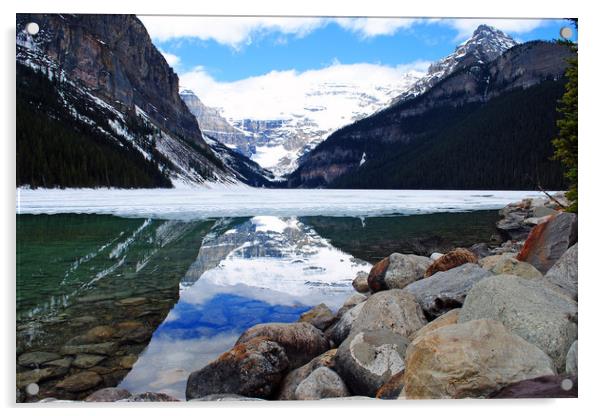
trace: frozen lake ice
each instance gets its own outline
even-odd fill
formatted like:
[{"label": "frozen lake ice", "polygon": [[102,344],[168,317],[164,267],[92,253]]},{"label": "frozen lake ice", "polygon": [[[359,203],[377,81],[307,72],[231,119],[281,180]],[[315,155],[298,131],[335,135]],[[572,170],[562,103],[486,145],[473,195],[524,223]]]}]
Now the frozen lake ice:
[{"label": "frozen lake ice", "polygon": [[507,204],[528,197],[542,197],[542,192],[531,191],[378,190],[286,189],[264,189],[242,187],[229,189],[138,189],[134,190],[114,189],[17,189],[16,209],[18,214],[50,214],[65,213],[110,214],[123,217],[190,220],[223,217],[269,216],[283,217],[306,216],[341,216],[364,217],[390,215],[404,215],[494,209],[499,209]]}]

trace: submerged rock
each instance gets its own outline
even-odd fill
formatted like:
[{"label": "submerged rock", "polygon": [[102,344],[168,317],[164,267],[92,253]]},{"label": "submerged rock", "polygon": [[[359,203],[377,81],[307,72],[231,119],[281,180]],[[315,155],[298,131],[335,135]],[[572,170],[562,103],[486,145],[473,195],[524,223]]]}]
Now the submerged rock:
[{"label": "submerged rock", "polygon": [[475,320],[469,322],[447,326],[433,330],[414,340],[407,349],[406,359],[404,395],[409,399],[427,399],[484,397],[513,382],[536,377],[555,374],[553,362],[543,351],[507,330],[500,322],[489,320]]},{"label": "submerged rock", "polygon": [[431,319],[442,315],[451,310],[462,306],[467,295],[470,290],[475,284],[483,279],[492,275],[491,273],[475,264],[468,263],[447,271],[439,272],[428,278],[423,279],[412,284],[403,289],[403,291],[413,295],[426,315]]},{"label": "submerged rock", "polygon": [[427,323],[420,306],[416,301],[414,296],[399,289],[393,289],[385,291],[379,292],[371,296],[364,304],[357,317],[353,322],[351,328],[351,334],[362,331],[384,329],[394,332],[405,337],[409,336]]},{"label": "submerged rock", "polygon": [[577,379],[573,377],[567,377],[555,375],[548,375],[527,380],[523,380],[509,385],[489,395],[488,398],[502,399],[539,398],[578,398],[578,390]]},{"label": "submerged rock", "polygon": [[80,392],[88,390],[97,386],[102,383],[103,379],[98,373],[91,371],[81,371],[83,372],[76,373],[64,379],[56,385],[57,388],[65,390],[69,392]]},{"label": "submerged rock", "polygon": [[104,343],[95,344],[73,345],[66,345],[61,349],[61,353],[65,355],[90,354],[106,355],[110,355],[115,352],[117,348],[117,344],[113,342],[108,342]]},{"label": "submerged rock", "polygon": [[568,248],[577,242],[577,215],[564,212],[550,218],[549,220],[534,227],[530,233],[521,252],[517,255],[517,259],[521,261],[525,261],[531,264],[541,272],[545,274],[564,253]]},{"label": "submerged rock", "polygon": [[229,351],[223,354],[203,368],[194,372],[189,375],[186,387],[186,400],[203,397],[213,394],[233,394],[251,397],[268,398],[274,394],[289,367],[289,362],[284,348],[277,343],[269,340],[264,337],[256,337],[244,342],[239,342]]},{"label": "submerged rock", "polygon": [[102,361],[106,359],[106,357],[102,355],[84,354],[78,354],[75,358],[72,364],[76,367],[81,368],[89,368],[94,366],[98,364]]},{"label": "submerged rock", "polygon": [[506,328],[527,341],[537,346],[552,358],[558,371],[564,371],[566,355],[571,345],[577,338],[577,303],[553,289],[544,279],[527,279],[510,275],[497,275],[483,280],[475,285],[469,293],[460,314],[458,322],[462,323],[478,319],[491,319],[501,322]]},{"label": "submerged rock", "polygon": [[394,253],[373,266],[368,277],[368,284],[371,291],[376,292],[383,290],[394,289],[400,289],[417,280],[422,278],[426,270],[432,262],[430,258],[409,254]]},{"label": "submerged rock", "polygon": [[323,333],[312,325],[304,322],[302,323],[292,323],[288,324],[276,323],[258,324],[246,330],[237,340],[236,345],[243,343],[257,337],[264,337],[269,340],[276,342],[284,348],[291,369],[299,367],[330,348],[330,343]]},{"label": "submerged rock", "polygon": [[438,272],[450,270],[466,263],[477,263],[478,259],[476,255],[469,250],[462,248],[457,248],[451,251],[450,251],[432,263],[425,272],[424,276],[429,277]]},{"label": "submerged rock", "polygon": [[18,365],[25,367],[35,368],[47,362],[56,360],[62,358],[59,354],[51,352],[39,351],[30,352],[24,353],[19,356],[17,361]]},{"label": "submerged rock", "polygon": [[374,397],[379,388],[388,381],[391,377],[404,369],[404,359],[409,340],[405,337],[386,329],[378,329],[376,330],[363,330],[352,333],[338,349],[335,359],[336,364],[335,369],[345,382],[347,386],[354,394]]},{"label": "submerged rock", "polygon": [[69,368],[65,367],[56,367],[48,367],[22,372],[18,372],[16,375],[16,383],[18,388],[24,388],[33,383],[38,383],[42,381],[62,376],[66,374]]}]

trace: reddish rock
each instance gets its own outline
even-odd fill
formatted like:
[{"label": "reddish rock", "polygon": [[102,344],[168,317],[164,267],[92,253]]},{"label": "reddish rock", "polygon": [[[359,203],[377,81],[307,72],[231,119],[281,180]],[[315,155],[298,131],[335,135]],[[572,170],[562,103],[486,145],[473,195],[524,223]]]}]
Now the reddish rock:
[{"label": "reddish rock", "polygon": [[387,399],[394,400],[398,399],[403,390],[404,384],[404,371],[402,370],[396,374],[391,377],[386,383],[379,388],[376,394],[376,398],[381,399]]},{"label": "reddish rock", "polygon": [[578,381],[576,377],[570,377],[555,375],[549,375],[521,381],[511,384],[489,395],[489,398],[507,399],[526,398],[578,398]]},{"label": "reddish rock", "polygon": [[478,263],[478,258],[474,253],[464,248],[456,248],[434,261],[434,263],[429,266],[425,273],[425,277],[429,277],[438,272],[452,269],[467,263]]},{"label": "reddish rock", "polygon": [[563,212],[536,226],[532,229],[521,251],[517,256],[517,260],[527,262],[531,264],[542,273],[544,274],[551,268],[567,249],[577,242],[577,214]]},{"label": "reddish rock", "polygon": [[368,276],[368,286],[373,292],[377,292],[382,290],[386,290],[386,287],[384,279],[387,270],[389,266],[389,259],[390,258],[386,257],[374,265],[371,270]]},{"label": "reddish rock", "polygon": [[237,341],[236,345],[243,343],[257,337],[264,337],[269,340],[277,343],[284,348],[290,364],[290,368],[293,369],[302,366],[314,358],[330,349],[330,344],[324,333],[312,325],[303,321],[303,323],[291,323],[287,324],[279,323],[268,323],[255,325],[244,332]]}]

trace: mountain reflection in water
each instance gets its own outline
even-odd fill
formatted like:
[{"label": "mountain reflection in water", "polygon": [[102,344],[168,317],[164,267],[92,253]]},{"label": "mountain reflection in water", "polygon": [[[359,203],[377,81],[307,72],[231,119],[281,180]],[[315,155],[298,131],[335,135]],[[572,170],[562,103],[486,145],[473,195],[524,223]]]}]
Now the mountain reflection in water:
[{"label": "mountain reflection in water", "polygon": [[[102,387],[119,385],[134,392],[160,391],[183,399],[187,376],[230,348],[244,330],[259,322],[295,322],[301,313],[322,302],[335,311],[352,292],[351,281],[359,271],[369,271],[371,263],[395,251],[408,252],[451,246],[468,246],[476,242],[487,241],[493,232],[495,212],[482,212],[372,218],[302,217],[281,218],[266,216],[195,221],[129,219],[105,215],[18,215],[17,220],[17,354],[40,351],[56,353],[67,367],[39,380],[40,394],[31,400],[47,397],[79,399]],[[97,364],[85,367],[71,365],[75,357],[72,345],[104,343],[113,343],[111,351],[101,353]],[[82,371],[97,372],[103,382],[88,390],[72,393],[56,386],[62,379]],[[17,371],[23,388],[29,380],[31,367],[17,365]]]}]

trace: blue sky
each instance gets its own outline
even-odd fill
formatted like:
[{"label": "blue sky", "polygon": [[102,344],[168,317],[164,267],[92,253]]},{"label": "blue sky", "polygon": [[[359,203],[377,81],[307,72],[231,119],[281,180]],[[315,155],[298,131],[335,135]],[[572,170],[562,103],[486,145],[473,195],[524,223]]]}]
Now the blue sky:
[{"label": "blue sky", "polygon": [[[388,66],[407,65],[416,62],[436,60],[452,52],[457,44],[466,39],[482,20],[456,19],[429,20],[421,19],[348,19],[341,21],[330,19],[300,18],[243,18],[237,17],[215,18],[207,17],[141,16],[155,43],[178,73],[185,73],[201,66],[216,82],[230,82],[265,74],[271,71],[295,70],[301,72],[312,69],[324,68],[335,62],[343,64],[369,63]],[[519,41],[538,39],[557,39],[561,27],[570,25],[566,20],[503,20],[484,21],[503,30]]]}]

